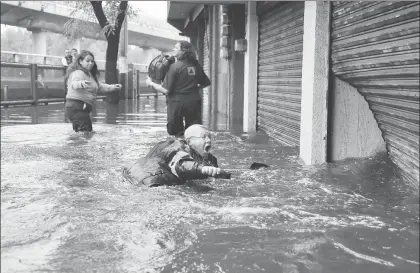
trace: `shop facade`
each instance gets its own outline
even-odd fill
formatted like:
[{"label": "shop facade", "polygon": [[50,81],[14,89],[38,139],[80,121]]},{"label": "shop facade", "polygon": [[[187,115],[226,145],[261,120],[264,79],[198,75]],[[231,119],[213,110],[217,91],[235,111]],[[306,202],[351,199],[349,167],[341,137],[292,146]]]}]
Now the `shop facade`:
[{"label": "shop facade", "polygon": [[199,59],[212,82],[212,86],[203,91],[204,111],[204,124],[213,130],[227,130],[251,134],[262,131],[283,145],[298,147],[303,161],[307,164],[316,164],[353,157],[368,157],[385,150],[408,181],[418,186],[419,178],[419,2],[324,2],[318,1],[262,2],[258,1],[240,4],[208,3],[190,3],[168,2],[168,21],[191,39],[199,53]]}]

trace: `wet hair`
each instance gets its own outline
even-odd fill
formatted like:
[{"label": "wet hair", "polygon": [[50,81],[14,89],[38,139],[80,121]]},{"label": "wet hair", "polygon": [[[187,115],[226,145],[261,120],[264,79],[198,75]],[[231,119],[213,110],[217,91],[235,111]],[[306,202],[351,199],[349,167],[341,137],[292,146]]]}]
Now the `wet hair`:
[{"label": "wet hair", "polygon": [[181,53],[180,54],[178,57],[178,60],[187,60],[193,63],[198,62],[197,59],[197,55],[195,50],[193,46],[190,42],[183,40],[181,40],[177,42],[180,46]]},{"label": "wet hair", "polygon": [[[67,70],[65,78],[66,80],[67,81],[70,74],[74,71],[78,70],[82,70],[85,74],[89,76],[89,71],[88,71],[84,68],[81,66],[80,61],[83,61],[86,56],[90,56],[94,59],[95,59],[93,53],[90,53],[92,52],[86,50],[82,50],[75,60],[71,63]],[[90,72],[90,73],[96,82],[98,83],[98,79],[100,75],[96,62],[95,62]]]}]

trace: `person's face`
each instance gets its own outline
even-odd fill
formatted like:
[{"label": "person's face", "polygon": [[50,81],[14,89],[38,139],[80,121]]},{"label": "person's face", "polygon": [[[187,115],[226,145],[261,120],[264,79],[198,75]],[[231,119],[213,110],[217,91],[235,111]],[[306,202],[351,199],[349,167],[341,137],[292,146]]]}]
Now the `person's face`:
[{"label": "person's face", "polygon": [[65,50],[65,54],[66,56],[70,56],[70,51],[69,50]]},{"label": "person's face", "polygon": [[76,51],[78,50],[71,50],[71,55],[75,56],[75,54],[76,56],[78,52]]},{"label": "person's face", "polygon": [[172,55],[175,57],[178,57],[180,55],[181,51],[181,46],[178,42],[174,47],[172,51]]},{"label": "person's face", "polygon": [[188,140],[188,144],[202,156],[210,152],[211,146],[211,136],[209,132],[205,130],[203,130],[199,133],[195,135],[197,136],[190,137]]},{"label": "person's face", "polygon": [[95,63],[94,58],[90,55],[86,55],[83,60],[81,60],[79,61],[81,66],[86,69],[86,70],[91,71],[91,70],[93,67]]}]

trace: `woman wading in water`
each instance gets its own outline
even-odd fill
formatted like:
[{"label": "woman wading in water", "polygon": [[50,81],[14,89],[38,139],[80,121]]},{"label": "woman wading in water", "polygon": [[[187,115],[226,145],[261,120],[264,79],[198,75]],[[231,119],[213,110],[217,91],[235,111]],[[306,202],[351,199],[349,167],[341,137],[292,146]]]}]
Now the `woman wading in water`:
[{"label": "woman wading in water", "polygon": [[92,123],[90,113],[92,110],[92,105],[95,103],[98,91],[105,92],[119,91],[121,88],[121,84],[107,84],[98,82],[99,72],[92,53],[88,51],[82,50],[81,52],[69,67],[66,76],[68,91],[66,97],[66,114],[73,125],[73,130],[76,132],[92,132]]}]

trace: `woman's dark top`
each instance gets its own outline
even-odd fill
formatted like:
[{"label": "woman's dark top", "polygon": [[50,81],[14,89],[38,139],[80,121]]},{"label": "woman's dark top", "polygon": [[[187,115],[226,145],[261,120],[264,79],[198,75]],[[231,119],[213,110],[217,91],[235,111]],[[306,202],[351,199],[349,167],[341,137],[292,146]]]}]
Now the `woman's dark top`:
[{"label": "woman's dark top", "polygon": [[178,60],[170,66],[162,85],[164,88],[168,90],[168,99],[174,101],[179,101],[187,99],[192,100],[200,100],[201,98],[199,92],[200,88],[204,88],[210,85],[211,83],[208,77],[203,70],[200,64],[196,61],[192,62],[185,60]]}]

